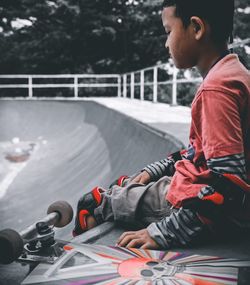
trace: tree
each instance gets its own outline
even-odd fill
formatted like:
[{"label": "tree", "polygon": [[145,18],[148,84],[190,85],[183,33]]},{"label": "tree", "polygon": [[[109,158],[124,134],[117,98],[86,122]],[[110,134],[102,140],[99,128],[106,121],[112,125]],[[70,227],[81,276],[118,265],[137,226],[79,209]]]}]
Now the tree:
[{"label": "tree", "polygon": [[[16,1],[6,1],[2,3],[1,11],[2,27],[3,30],[1,34],[0,49],[2,55],[1,60],[1,73],[56,73],[72,69],[72,56],[69,52],[75,36],[75,29],[80,10],[78,6],[73,4],[69,5],[67,1],[62,0],[54,1],[48,1],[22,0],[17,7]],[[24,25],[20,27],[15,26],[24,20],[30,22],[30,25]]]},{"label": "tree", "polygon": [[[0,73],[83,73],[87,72],[96,73],[122,73],[150,66],[167,60],[164,45],[165,37],[160,17],[161,7],[161,1],[137,0],[21,0],[2,0],[0,4],[0,50],[1,54],[0,63],[1,68]],[[249,14],[250,0],[236,0],[235,39],[243,39],[248,37],[249,31]],[[244,48],[240,48],[239,52],[246,62],[249,62],[249,56]]]}]

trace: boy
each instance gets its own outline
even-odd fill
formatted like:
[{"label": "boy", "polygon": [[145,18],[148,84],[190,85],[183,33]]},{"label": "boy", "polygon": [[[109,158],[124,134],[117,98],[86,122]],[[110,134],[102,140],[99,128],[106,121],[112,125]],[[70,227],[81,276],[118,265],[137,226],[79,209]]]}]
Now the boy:
[{"label": "boy", "polygon": [[165,0],[163,4],[162,20],[167,36],[166,46],[177,68],[189,68],[196,66],[203,78],[203,82],[199,88],[192,104],[192,119],[190,133],[190,143],[187,151],[177,152],[166,159],[146,166],[140,174],[130,178],[123,177],[107,191],[101,188],[96,188],[90,193],[85,195],[79,202],[74,233],[78,234],[104,221],[111,220],[131,223],[140,222],[140,226],[148,227],[138,231],[126,232],[118,240],[118,246],[149,248],[153,249],[184,245],[190,245],[204,239],[209,234],[228,230],[232,232],[236,229],[250,229],[250,188],[246,183],[250,178],[250,76],[248,71],[239,61],[237,55],[229,53],[227,43],[233,29],[234,0]]}]

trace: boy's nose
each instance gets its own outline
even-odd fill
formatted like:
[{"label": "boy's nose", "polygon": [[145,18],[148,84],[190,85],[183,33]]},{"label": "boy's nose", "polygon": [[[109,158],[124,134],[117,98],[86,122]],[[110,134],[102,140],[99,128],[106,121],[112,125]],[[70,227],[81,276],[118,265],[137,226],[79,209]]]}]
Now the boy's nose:
[{"label": "boy's nose", "polygon": [[165,43],[165,47],[169,52],[168,38]]},{"label": "boy's nose", "polygon": [[169,47],[166,41],[165,47],[167,51],[167,54],[170,55],[170,52]]}]

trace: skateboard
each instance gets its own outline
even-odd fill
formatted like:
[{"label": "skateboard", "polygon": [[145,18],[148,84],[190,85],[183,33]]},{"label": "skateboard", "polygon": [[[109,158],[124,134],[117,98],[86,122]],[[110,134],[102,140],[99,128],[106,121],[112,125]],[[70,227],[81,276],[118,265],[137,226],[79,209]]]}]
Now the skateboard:
[{"label": "skateboard", "polygon": [[73,210],[70,204],[65,201],[56,201],[49,206],[47,210],[47,215],[39,221],[29,226],[20,232],[18,232],[12,229],[5,229],[0,231],[0,284],[19,284],[23,281],[22,279],[40,263],[54,264],[58,258],[62,255],[63,249],[59,240],[55,239],[55,232],[54,228],[61,228],[67,225],[72,221],[73,215]]},{"label": "skateboard", "polygon": [[95,244],[85,244],[68,241],[59,240],[55,238],[54,227],[64,227],[73,219],[73,211],[70,205],[64,201],[58,201],[49,206],[46,217],[19,233],[13,230],[7,229],[0,232],[0,273],[0,284],[44,284],[57,285],[62,284],[75,285],[98,284],[143,284],[147,285],[152,284],[186,285],[191,284],[206,285],[239,284],[250,284],[250,259],[235,259],[181,252],[148,250],[132,248],[126,248]]}]

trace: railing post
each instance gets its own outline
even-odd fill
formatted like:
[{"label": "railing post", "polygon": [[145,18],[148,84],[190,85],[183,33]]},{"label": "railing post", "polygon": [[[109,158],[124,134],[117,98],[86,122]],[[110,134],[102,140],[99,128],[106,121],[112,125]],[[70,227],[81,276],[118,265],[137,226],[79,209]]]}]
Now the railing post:
[{"label": "railing post", "polygon": [[144,70],[141,70],[140,73],[140,100],[144,100]]},{"label": "railing post", "polygon": [[135,77],[133,72],[131,73],[130,84],[130,92],[131,94],[130,95],[131,99],[134,99],[134,87],[135,87],[134,83],[134,79]]},{"label": "railing post", "polygon": [[29,76],[28,79],[28,94],[29,98],[32,98],[33,96],[32,79],[32,76]]},{"label": "railing post", "polygon": [[74,78],[74,97],[77,98],[78,98],[78,78],[76,75]]},{"label": "railing post", "polygon": [[156,65],[153,69],[153,102],[156,103],[157,101],[157,85],[158,77],[157,79],[158,75],[158,69]]},{"label": "railing post", "polygon": [[177,78],[178,70],[174,65],[173,70],[173,75],[172,90],[172,106],[178,105],[177,104]]},{"label": "railing post", "polygon": [[123,97],[126,98],[127,96],[127,76],[125,73],[123,76]]},{"label": "railing post", "polygon": [[121,76],[119,75],[117,79],[118,86],[117,95],[119,97],[121,97]]}]

